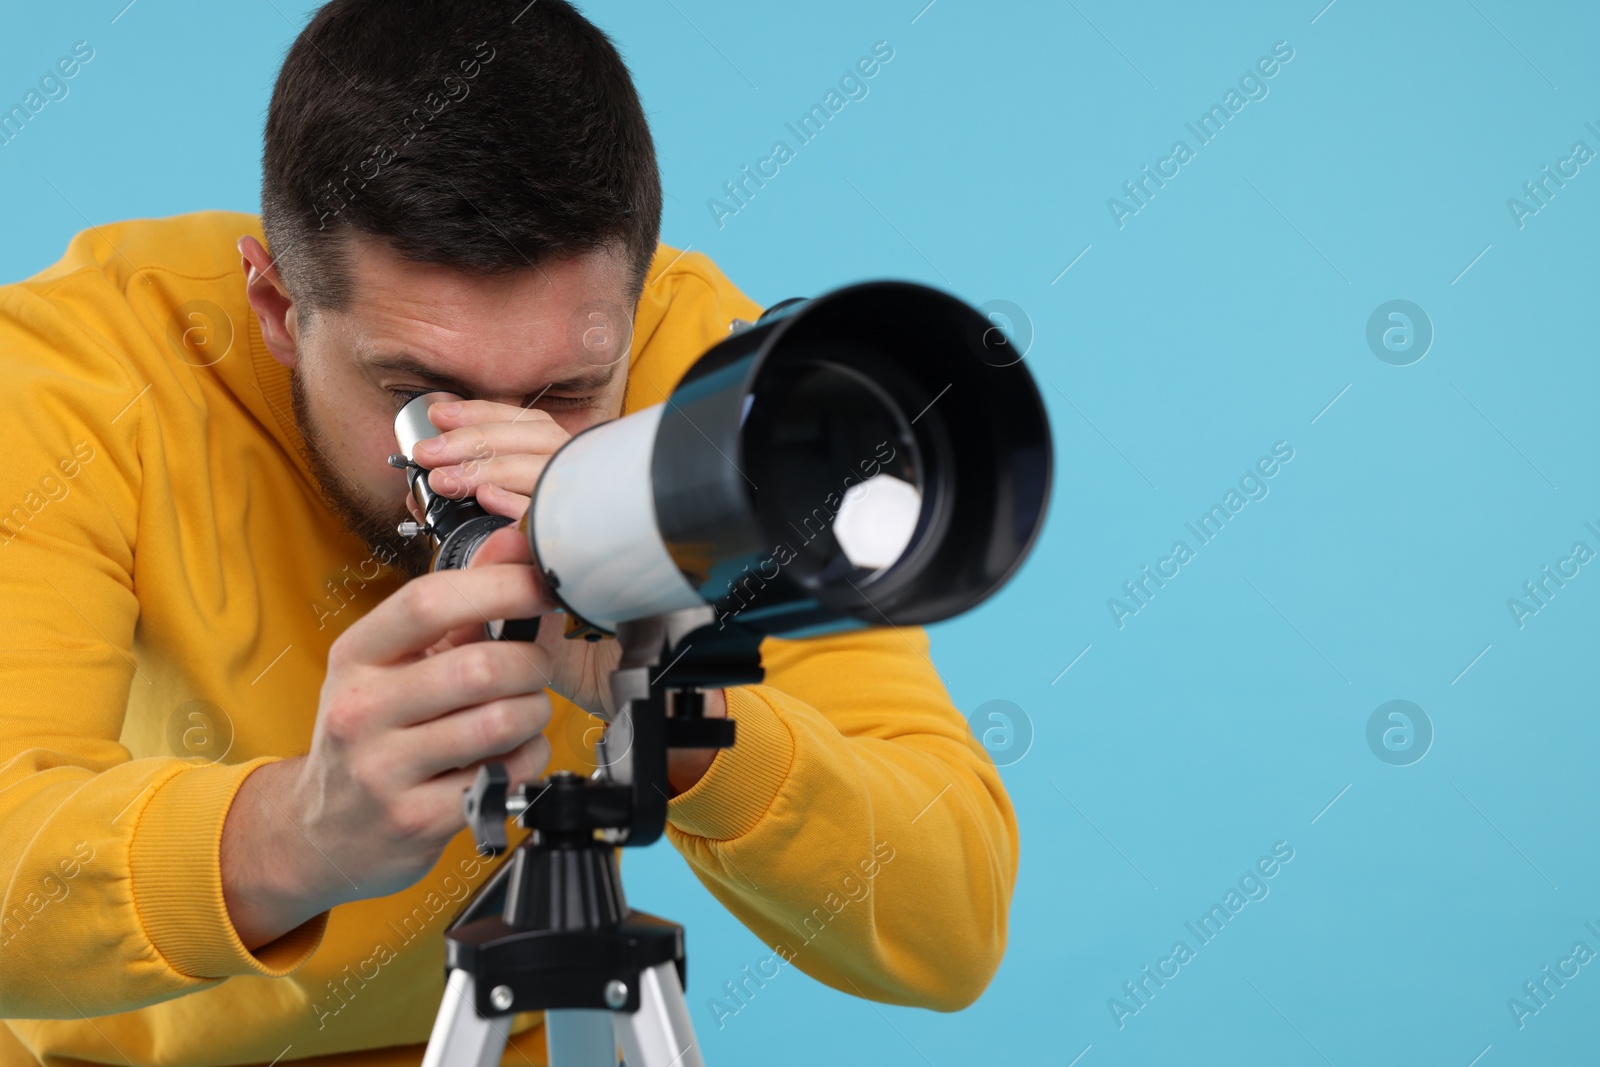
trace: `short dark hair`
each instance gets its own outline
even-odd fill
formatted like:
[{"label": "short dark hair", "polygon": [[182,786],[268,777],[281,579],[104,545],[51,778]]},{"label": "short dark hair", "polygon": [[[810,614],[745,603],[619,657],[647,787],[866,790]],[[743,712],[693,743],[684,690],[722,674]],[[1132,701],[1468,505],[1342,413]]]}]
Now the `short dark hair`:
[{"label": "short dark hair", "polygon": [[634,294],[641,289],[659,239],[662,199],[658,166],[648,124],[627,67],[610,39],[564,0],[334,0],[320,8],[291,46],[277,78],[265,125],[261,219],[268,244],[293,298],[309,308],[343,309],[352,295],[346,243],[349,230],[372,235],[407,257],[489,276],[619,244],[632,262]]}]

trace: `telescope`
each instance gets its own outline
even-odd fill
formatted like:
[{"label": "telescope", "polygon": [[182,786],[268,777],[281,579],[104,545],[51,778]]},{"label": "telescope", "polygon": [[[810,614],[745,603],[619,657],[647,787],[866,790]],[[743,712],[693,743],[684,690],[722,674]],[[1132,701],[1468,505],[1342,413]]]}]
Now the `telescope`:
[{"label": "telescope", "polygon": [[[620,642],[622,661],[609,680],[615,709],[598,739],[591,778],[559,771],[512,794],[500,765],[483,766],[462,804],[481,853],[505,852],[508,815],[532,832],[446,930],[447,986],[423,1067],[491,1067],[501,1060],[511,1013],[544,1010],[551,1064],[615,1067],[619,1044],[628,1067],[704,1067],[682,997],[686,971],[681,927],[626,906],[613,848],[650,844],[666,825],[666,749],[732,746],[736,724],[703,716],[705,690],[761,682],[760,641],[766,637],[808,638],[869,626],[922,626],[967,612],[997,592],[1021,565],[1038,537],[1048,505],[1053,462],[1048,420],[1037,386],[1009,337],[976,308],[938,289],[903,281],[870,281],[775,305],[704,352],[662,402],[579,432],[548,459],[518,526],[566,621],[567,637]],[[466,567],[483,539],[512,520],[434,492],[413,456],[416,443],[439,433],[426,416],[428,404],[453,395],[430,392],[409,401],[396,417],[397,454],[425,520],[399,529],[434,542],[434,570]],[[538,618],[488,622],[491,639],[534,640]]]}]

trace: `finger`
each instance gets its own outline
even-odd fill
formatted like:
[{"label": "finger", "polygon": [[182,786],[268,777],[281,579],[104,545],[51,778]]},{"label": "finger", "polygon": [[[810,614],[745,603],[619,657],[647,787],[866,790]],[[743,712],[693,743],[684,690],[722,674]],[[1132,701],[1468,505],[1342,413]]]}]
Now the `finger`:
[{"label": "finger", "polygon": [[465,463],[442,465],[429,472],[429,486],[435,491],[453,499],[460,499],[485,484],[492,484],[525,495],[531,495],[540,475],[550,460],[550,455],[512,454],[506,453],[484,460],[469,459]]},{"label": "finger", "polygon": [[546,648],[524,642],[484,640],[461,644],[402,667],[381,682],[382,719],[391,725],[402,726],[425,722],[465,707],[541,691],[554,683],[552,656]]},{"label": "finger", "polygon": [[506,769],[509,781],[507,790],[515,790],[524,785],[536,782],[544,775],[553,751],[553,746],[547,734],[540,733],[512,752],[501,756],[492,756],[469,764],[459,772],[446,772],[465,774],[469,786],[481,766],[492,763],[499,763]]},{"label": "finger", "polygon": [[537,420],[551,421],[552,417],[548,411],[530,406],[511,405],[480,399],[449,402],[438,402],[430,404],[428,412],[430,421],[442,431],[464,426],[486,423]]},{"label": "finger", "polygon": [[413,772],[412,780],[423,780],[453,770],[466,768],[513,752],[544,731],[552,716],[551,697],[541,691],[486,702],[459,710],[401,732],[403,746],[398,759]]},{"label": "finger", "polygon": [[531,504],[531,497],[507,490],[495,485],[485,485],[478,490],[476,499],[483,508],[493,514],[505,516],[514,520],[519,519],[527,512]]},{"label": "finger", "polygon": [[471,787],[481,766],[492,762],[501,764],[507,770],[510,790],[515,790],[540,778],[547,768],[551,754],[551,743],[544,734],[539,734],[508,754],[476,761],[462,769],[448,771],[420,784],[409,791],[409,801],[438,812],[438,821],[431,836],[448,838],[467,826],[462,804],[464,792]]},{"label": "finger", "polygon": [[[519,420],[466,425],[419,442],[414,449],[414,457],[418,463],[431,468],[444,464],[463,463],[476,459],[479,463],[500,454],[551,454],[571,437],[560,425],[550,420],[547,413],[539,412],[545,418],[525,417]],[[516,413],[521,409],[509,409]]]},{"label": "finger", "polygon": [[519,565],[500,565],[432,572],[413,579],[380,603],[336,639],[330,651],[330,664],[335,657],[344,662],[376,665],[400,662],[419,654],[446,635],[470,623],[542,615],[559,607],[547,594],[535,568]]},{"label": "finger", "polygon": [[489,639],[482,625],[477,623],[470,623],[449,632],[425,651],[425,655],[432,656],[466,644]]},{"label": "finger", "polygon": [[501,563],[517,563],[528,564],[532,562],[531,546],[526,532],[514,525],[497,529],[479,545],[469,564],[470,568]]}]

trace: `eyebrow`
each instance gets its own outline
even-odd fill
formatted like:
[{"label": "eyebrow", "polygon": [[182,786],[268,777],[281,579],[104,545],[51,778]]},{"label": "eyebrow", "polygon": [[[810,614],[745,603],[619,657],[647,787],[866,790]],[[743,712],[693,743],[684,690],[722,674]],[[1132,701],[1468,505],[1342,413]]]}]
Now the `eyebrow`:
[{"label": "eyebrow", "polygon": [[[361,361],[364,368],[407,374],[442,386],[465,397],[473,397],[473,390],[463,381],[435,370],[409,354],[399,353],[365,357]],[[603,388],[614,379],[616,363],[607,366],[548,383],[537,395],[552,390],[571,391]]]}]

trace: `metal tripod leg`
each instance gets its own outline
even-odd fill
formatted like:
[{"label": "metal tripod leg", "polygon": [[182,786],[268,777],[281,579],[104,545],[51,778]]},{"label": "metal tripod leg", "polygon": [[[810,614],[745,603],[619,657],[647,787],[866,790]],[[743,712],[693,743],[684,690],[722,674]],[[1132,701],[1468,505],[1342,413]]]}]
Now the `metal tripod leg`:
[{"label": "metal tripod leg", "polygon": [[450,972],[434,1027],[424,1056],[423,1067],[499,1067],[509,1035],[510,1015],[485,1020],[475,1009],[474,980],[469,972],[457,969]]},{"label": "metal tripod leg", "polygon": [[[674,963],[666,962],[641,973],[640,1008],[636,1013],[565,1009],[545,1012],[548,1057],[552,1067],[615,1067],[617,1046],[620,1042],[626,1067],[704,1067]],[[451,971],[422,1067],[499,1067],[509,1036],[509,1015],[484,1020],[474,1008],[474,978],[464,970]]]},{"label": "metal tripod leg", "polygon": [[595,1009],[561,1009],[546,1011],[544,1016],[548,1061],[554,1067],[618,1067],[617,1043],[613,1033],[612,1012]]},{"label": "metal tripod leg", "polygon": [[[640,1007],[636,1013],[614,1012],[611,1016],[617,1039],[622,1046],[626,1067],[704,1067],[704,1061],[695,1038],[675,964],[669,961],[641,972]],[[553,1067],[567,1067],[553,1061]]]}]

